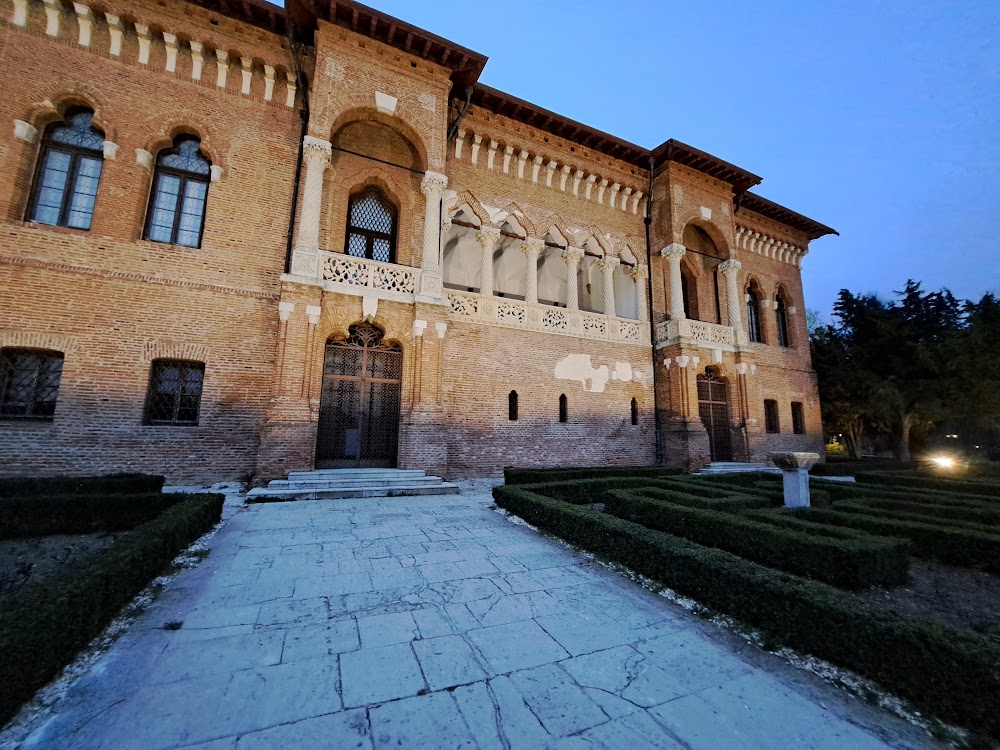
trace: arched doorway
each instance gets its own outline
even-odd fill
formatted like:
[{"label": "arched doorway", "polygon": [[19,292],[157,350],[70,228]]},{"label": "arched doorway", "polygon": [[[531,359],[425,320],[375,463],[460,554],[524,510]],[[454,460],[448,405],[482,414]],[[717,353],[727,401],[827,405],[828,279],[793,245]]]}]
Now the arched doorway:
[{"label": "arched doorway", "polygon": [[350,325],[348,338],[343,340],[328,340],[326,344],[316,454],[316,468],[379,467],[392,467],[396,465],[400,407],[402,366],[402,348],[397,344],[383,342],[384,332],[372,324],[364,322]]},{"label": "arched doorway", "polygon": [[721,379],[710,369],[703,374],[697,376],[697,386],[700,417],[708,433],[711,461],[732,461],[732,454],[727,381]]}]

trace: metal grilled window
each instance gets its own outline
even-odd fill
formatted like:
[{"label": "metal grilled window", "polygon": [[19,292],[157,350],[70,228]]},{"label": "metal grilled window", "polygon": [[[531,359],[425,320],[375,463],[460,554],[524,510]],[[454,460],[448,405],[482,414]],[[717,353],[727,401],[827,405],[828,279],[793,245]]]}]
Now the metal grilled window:
[{"label": "metal grilled window", "polygon": [[794,434],[806,434],[805,425],[803,404],[799,402],[791,402],[791,410]]},{"label": "metal grilled window", "polygon": [[0,419],[45,419],[50,420],[54,417],[63,363],[63,353],[39,350],[7,348],[0,350]]},{"label": "metal grilled window", "polygon": [[753,285],[748,289],[747,296],[747,314],[748,334],[750,342],[762,343],[763,339],[760,315],[759,294],[757,289]]},{"label": "metal grilled window", "polygon": [[198,425],[205,364],[199,362],[172,360],[154,360],[151,367],[149,387],[147,395],[144,424],[157,425]]},{"label": "metal grilled window", "polygon": [[145,239],[153,241],[197,248],[201,242],[205,218],[205,211],[211,171],[211,162],[200,152],[200,140],[192,136],[179,136],[175,139],[173,148],[161,150],[158,155],[146,224]]},{"label": "metal grilled window", "polygon": [[518,395],[516,391],[510,391],[508,398],[508,417],[510,421],[517,421],[518,417]]},{"label": "metal grilled window", "polygon": [[775,309],[777,336],[779,345],[783,347],[790,347],[790,342],[788,332],[787,316],[785,304],[783,299],[779,294],[775,301]]},{"label": "metal grilled window", "polygon": [[397,213],[394,204],[377,188],[373,187],[351,196],[349,206],[345,249],[345,253],[352,256],[384,262],[395,262],[396,248]]},{"label": "metal grilled window", "polygon": [[767,433],[780,433],[780,426],[777,401],[773,400],[764,400],[765,422],[765,428]]},{"label": "metal grilled window", "polygon": [[104,134],[92,126],[93,111],[85,109],[70,110],[64,121],[49,127],[44,137],[28,215],[31,221],[85,230],[90,229],[103,163]]}]

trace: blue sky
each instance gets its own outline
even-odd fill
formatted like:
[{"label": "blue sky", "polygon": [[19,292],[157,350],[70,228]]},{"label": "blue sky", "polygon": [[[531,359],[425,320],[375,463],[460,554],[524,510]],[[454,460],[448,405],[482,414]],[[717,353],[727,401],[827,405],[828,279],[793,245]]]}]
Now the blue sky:
[{"label": "blue sky", "polygon": [[1000,4],[994,0],[955,2],[885,0],[881,2],[714,2],[515,0],[481,4],[448,0],[368,0],[377,8],[490,57],[480,81],[647,148],[674,137],[763,176],[758,193],[837,229],[842,234],[815,241],[803,267],[807,306],[827,315],[840,288],[888,295],[912,276],[928,288],[947,287],[962,298],[1000,290]]}]

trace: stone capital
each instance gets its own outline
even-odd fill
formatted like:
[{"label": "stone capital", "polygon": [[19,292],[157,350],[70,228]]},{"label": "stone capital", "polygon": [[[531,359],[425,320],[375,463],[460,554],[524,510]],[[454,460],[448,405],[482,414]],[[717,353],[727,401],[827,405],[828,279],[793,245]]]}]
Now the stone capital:
[{"label": "stone capital", "polygon": [[487,226],[482,226],[476,234],[476,241],[484,248],[495,248],[499,242],[502,234],[498,228]]},{"label": "stone capital", "polygon": [[573,247],[567,247],[562,251],[561,256],[564,261],[569,264],[579,264],[582,260],[585,254],[584,249]]},{"label": "stone capital", "polygon": [[636,265],[629,273],[630,276],[637,281],[643,279],[645,279],[648,275],[648,267],[644,265]]},{"label": "stone capital", "polygon": [[523,241],[521,248],[524,253],[530,257],[531,256],[538,257],[545,246],[544,241],[537,238],[529,237]]},{"label": "stone capital", "polygon": [[673,243],[661,249],[660,254],[669,260],[679,262],[686,253],[686,248],[681,244],[677,243]]},{"label": "stone capital", "polygon": [[303,160],[307,163],[317,163],[322,165],[324,169],[330,165],[332,154],[332,144],[328,141],[312,136],[306,135],[303,140]]},{"label": "stone capital", "polygon": [[421,191],[426,196],[440,196],[446,190],[448,183],[448,176],[431,171],[426,171],[421,182]]},{"label": "stone capital", "polygon": [[614,268],[620,264],[620,258],[613,256],[605,256],[595,263],[602,271],[606,272],[613,271]]},{"label": "stone capital", "polygon": [[724,274],[734,274],[742,268],[742,264],[737,259],[729,259],[720,264],[718,268]]}]

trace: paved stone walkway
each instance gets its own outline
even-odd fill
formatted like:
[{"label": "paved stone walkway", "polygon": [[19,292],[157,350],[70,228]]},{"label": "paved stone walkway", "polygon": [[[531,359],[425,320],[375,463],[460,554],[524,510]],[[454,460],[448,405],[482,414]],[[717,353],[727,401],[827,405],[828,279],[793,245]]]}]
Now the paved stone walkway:
[{"label": "paved stone walkway", "polygon": [[788,666],[560,545],[489,510],[489,494],[468,491],[462,496],[253,505],[237,512],[214,539],[210,556],[197,568],[181,573],[129,631],[69,692],[50,717],[22,744],[21,748],[258,750],[264,748],[548,748],[846,748],[857,749],[932,747],[917,731]]}]

